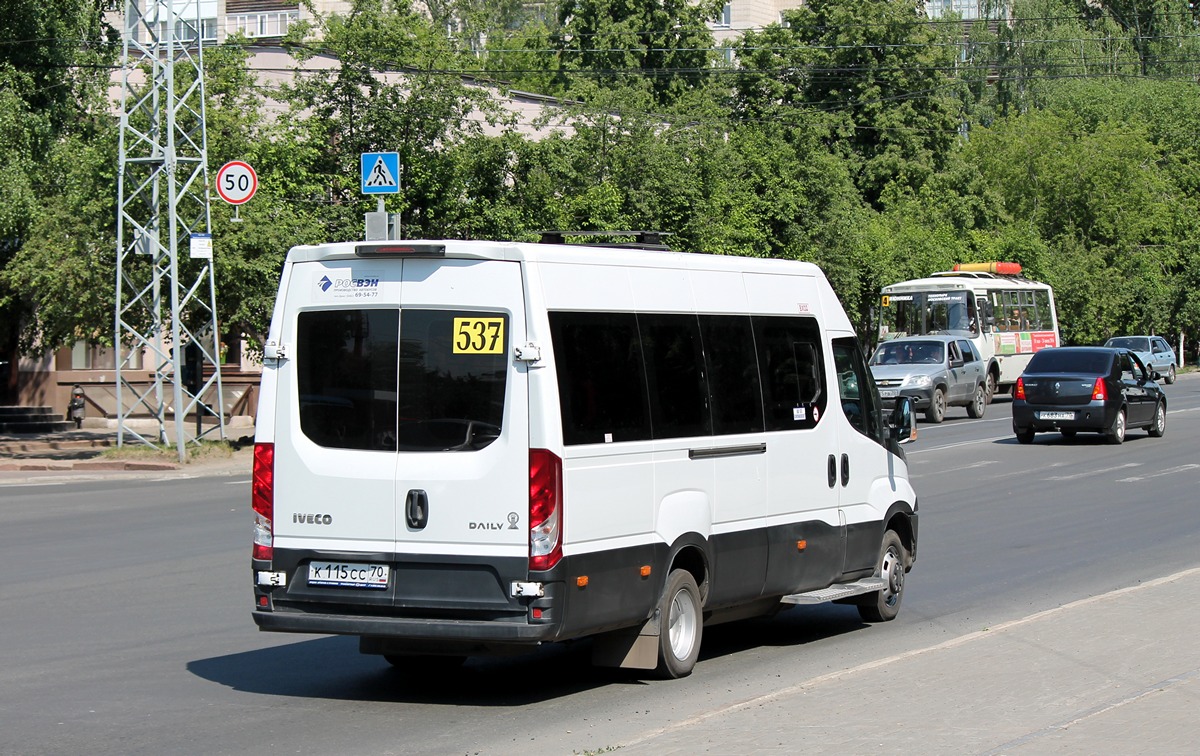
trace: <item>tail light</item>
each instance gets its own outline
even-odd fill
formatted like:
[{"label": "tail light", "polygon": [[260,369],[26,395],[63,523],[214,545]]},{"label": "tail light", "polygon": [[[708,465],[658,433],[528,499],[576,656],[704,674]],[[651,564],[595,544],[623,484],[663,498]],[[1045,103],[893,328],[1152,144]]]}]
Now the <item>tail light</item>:
[{"label": "tail light", "polygon": [[1026,396],[1025,388],[1022,377],[1019,377],[1014,390],[1014,399],[1025,400]]},{"label": "tail light", "polygon": [[531,449],[529,456],[529,520],[530,524],[529,571],[549,570],[562,559],[562,460],[550,451],[541,449]]},{"label": "tail light", "polygon": [[256,443],[254,449],[252,480],[252,507],[255,513],[253,548],[252,557],[257,560],[271,560],[273,555],[273,499],[274,477],[274,445],[270,443]]},{"label": "tail light", "polygon": [[1091,397],[1093,401],[1107,401],[1107,395],[1105,385],[1102,377],[1097,377],[1095,381]]}]

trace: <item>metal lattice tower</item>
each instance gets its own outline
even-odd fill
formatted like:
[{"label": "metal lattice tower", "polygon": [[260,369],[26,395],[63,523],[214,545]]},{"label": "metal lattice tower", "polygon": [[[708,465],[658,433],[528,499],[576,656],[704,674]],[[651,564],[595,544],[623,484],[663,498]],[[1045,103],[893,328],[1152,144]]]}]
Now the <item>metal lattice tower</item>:
[{"label": "metal lattice tower", "polygon": [[[211,246],[206,257],[193,257],[193,239],[210,233],[202,51],[198,0],[125,0],[119,159],[115,328],[118,447],[127,436],[146,445],[176,444],[180,461],[186,460],[187,445],[204,437],[225,438],[224,418]],[[185,385],[185,348],[199,358],[198,384]],[[196,18],[185,20],[175,13],[176,4],[195,10]],[[195,417],[195,428],[188,429],[187,415]]]}]

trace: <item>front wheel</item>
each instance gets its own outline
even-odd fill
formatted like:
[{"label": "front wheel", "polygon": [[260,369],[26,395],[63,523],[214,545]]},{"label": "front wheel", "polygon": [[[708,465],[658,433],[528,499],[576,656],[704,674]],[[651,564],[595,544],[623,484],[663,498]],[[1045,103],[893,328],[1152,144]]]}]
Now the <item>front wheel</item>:
[{"label": "front wheel", "polygon": [[1105,438],[1108,443],[1116,445],[1122,444],[1125,438],[1126,428],[1126,412],[1122,408],[1118,413],[1116,418],[1112,426],[1106,434]]},{"label": "front wheel", "polygon": [[993,400],[997,392],[997,375],[989,371],[987,378],[986,384],[987,402],[989,405]]},{"label": "front wheel", "polygon": [[944,418],[946,407],[946,401],[945,392],[939,387],[934,389],[931,399],[930,405],[926,411],[926,418],[933,423],[941,423]]},{"label": "front wheel", "polygon": [[1165,432],[1165,425],[1166,421],[1165,417],[1166,411],[1163,402],[1157,402],[1153,424],[1149,427],[1148,432],[1151,437],[1162,437]]},{"label": "front wheel", "polygon": [[975,395],[971,402],[967,407],[969,417],[977,419],[983,417],[986,409],[987,402],[986,389],[982,383],[977,386]]},{"label": "front wheel", "polygon": [[660,627],[659,644],[659,663],[657,671],[661,676],[671,679],[685,677],[691,673],[697,661],[702,635],[702,610],[699,591],[694,577],[687,570],[677,569],[670,573],[659,604]]},{"label": "front wheel", "polygon": [[903,594],[907,557],[907,553],[899,536],[895,531],[889,530],[884,535],[875,577],[883,578],[886,584],[884,588],[876,593],[864,597],[864,602],[858,605],[859,616],[866,622],[880,622],[893,620],[898,614]]}]

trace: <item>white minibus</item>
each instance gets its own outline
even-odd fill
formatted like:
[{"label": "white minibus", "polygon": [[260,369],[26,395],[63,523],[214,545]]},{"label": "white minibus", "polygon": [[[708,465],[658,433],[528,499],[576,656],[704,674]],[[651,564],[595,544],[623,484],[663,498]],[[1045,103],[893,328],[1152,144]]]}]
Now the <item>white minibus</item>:
[{"label": "white minibus", "polygon": [[681,677],[693,671],[704,625],[769,613],[783,605],[838,601],[855,605],[868,622],[895,618],[916,553],[918,512],[901,444],[915,437],[911,405],[903,401],[886,419],[851,324],[820,268],[804,262],[693,254],[615,245],[436,240],[335,243],[294,248],[288,253],[265,350],[254,459],[253,619],[263,631],[357,635],[360,650],[412,671],[547,643],[590,637],[594,662]]}]

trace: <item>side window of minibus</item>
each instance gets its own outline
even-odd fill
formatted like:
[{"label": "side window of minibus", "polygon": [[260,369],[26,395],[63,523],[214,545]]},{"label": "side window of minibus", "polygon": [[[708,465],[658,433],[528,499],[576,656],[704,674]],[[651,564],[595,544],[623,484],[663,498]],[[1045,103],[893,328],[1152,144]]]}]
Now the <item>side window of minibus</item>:
[{"label": "side window of minibus", "polygon": [[651,404],[651,428],[653,438],[660,439],[712,435],[712,422],[709,407],[709,390],[704,364],[698,320],[695,315],[640,313],[637,318],[650,395],[656,398]]},{"label": "side window of minibus", "polygon": [[711,400],[711,409],[714,435],[721,435],[763,431],[764,427],[761,386],[754,351],[754,337],[750,318],[743,315],[701,315],[699,319]]},{"label": "side window of minibus", "polygon": [[857,342],[853,337],[833,339],[833,351],[839,394],[844,414],[856,430],[882,444],[884,440],[882,417],[874,383]]},{"label": "side window of minibus", "polygon": [[568,445],[643,440],[651,438],[649,401],[636,315],[628,313],[551,312],[549,316],[559,387],[564,443]]},{"label": "side window of minibus", "polygon": [[814,318],[792,317],[752,316],[752,320],[767,431],[810,429],[817,425],[826,408],[828,392],[824,390],[825,380],[823,371],[819,329]]}]

